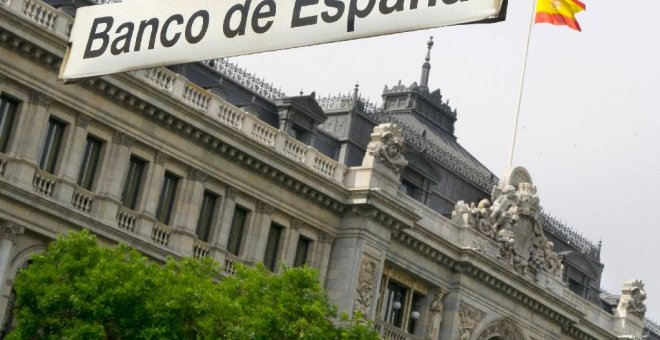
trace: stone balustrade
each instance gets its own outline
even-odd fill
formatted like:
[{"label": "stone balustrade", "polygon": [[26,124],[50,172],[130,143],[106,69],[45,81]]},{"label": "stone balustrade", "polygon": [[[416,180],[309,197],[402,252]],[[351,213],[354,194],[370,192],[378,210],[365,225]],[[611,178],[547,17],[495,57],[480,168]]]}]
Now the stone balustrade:
[{"label": "stone balustrade", "polygon": [[0,154],[0,176],[4,176],[9,159],[5,154],[1,153]]},{"label": "stone balustrade", "polygon": [[224,275],[234,275],[236,270],[235,265],[238,263],[244,263],[239,258],[231,254],[227,253],[225,256],[224,264],[223,267],[223,271]]},{"label": "stone balustrade", "polygon": [[210,252],[210,245],[205,242],[202,241],[198,239],[194,241],[193,246],[193,257],[196,258],[203,258],[208,257],[208,256]]},{"label": "stone balustrade", "polygon": [[33,186],[36,191],[42,194],[47,196],[52,197],[58,180],[55,176],[45,171],[41,170],[37,170],[34,176],[33,181]]},{"label": "stone balustrade", "polygon": [[170,70],[163,68],[154,68],[150,69],[137,71],[135,73],[143,72],[144,76],[143,77],[155,86],[167,92],[172,92],[173,88],[174,82],[178,75]]},{"label": "stone balustrade", "polygon": [[304,162],[307,154],[308,146],[303,143],[295,141],[296,140],[286,139],[284,145],[284,153],[290,158],[296,161],[300,162]]},{"label": "stone balustrade", "polygon": [[51,7],[43,4],[37,1],[31,0],[25,0],[22,7],[21,11],[23,15],[31,20],[36,23],[46,28],[51,31],[55,30],[54,29],[55,21],[58,15]]},{"label": "stone balustrade", "polygon": [[155,222],[152,229],[151,238],[154,243],[158,245],[165,246],[165,247],[169,246],[170,238],[172,232],[171,228],[159,222]]},{"label": "stone balustrade", "polygon": [[91,212],[92,206],[95,196],[94,194],[82,188],[75,188],[73,193],[71,202],[74,207],[75,208],[84,212]]},{"label": "stone balustrade", "polygon": [[125,207],[121,206],[118,210],[117,217],[117,224],[119,228],[133,233],[136,231],[137,219],[137,213]]},{"label": "stone balustrade", "polygon": [[412,334],[406,332],[401,329],[386,322],[379,319],[374,325],[376,329],[379,333],[382,339],[393,340],[421,340],[422,338]]},{"label": "stone balustrade", "polygon": [[199,87],[191,82],[186,82],[183,88],[183,92],[182,97],[186,102],[195,107],[204,111],[208,111],[209,106],[211,99],[210,93],[200,87]]}]

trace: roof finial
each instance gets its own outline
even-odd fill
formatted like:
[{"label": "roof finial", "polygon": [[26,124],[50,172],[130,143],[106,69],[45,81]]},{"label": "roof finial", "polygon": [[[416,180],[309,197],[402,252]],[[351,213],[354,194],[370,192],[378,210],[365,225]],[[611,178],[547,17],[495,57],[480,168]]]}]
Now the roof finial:
[{"label": "roof finial", "polygon": [[433,36],[432,35],[427,43],[428,48],[426,57],[422,69],[422,74],[420,82],[420,88],[424,89],[428,89],[428,84],[430,72],[431,65],[430,64],[431,54],[431,50],[434,44],[433,40]]},{"label": "roof finial", "polygon": [[353,105],[356,105],[358,101],[359,97],[358,98],[359,88],[359,83],[356,82],[353,95],[352,102],[353,100]]}]

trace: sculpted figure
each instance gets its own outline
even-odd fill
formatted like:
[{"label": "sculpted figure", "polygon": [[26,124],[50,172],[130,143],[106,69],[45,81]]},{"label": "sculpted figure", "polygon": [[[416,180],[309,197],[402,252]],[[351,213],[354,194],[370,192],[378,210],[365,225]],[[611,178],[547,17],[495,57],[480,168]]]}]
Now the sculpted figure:
[{"label": "sculpted figure", "polygon": [[508,185],[504,189],[501,195],[494,200],[491,211],[490,220],[493,226],[493,228],[497,230],[501,224],[505,222],[507,212],[516,208],[517,204],[517,200],[516,191],[515,187]]},{"label": "sculpted figure", "polygon": [[562,268],[562,264],[558,254],[554,250],[554,243],[550,241],[546,241],[544,250],[544,254],[546,263],[546,270],[551,273],[555,275],[561,272]]},{"label": "sculpted figure", "polygon": [[426,336],[428,340],[436,340],[438,337],[442,320],[443,314],[443,304],[442,300],[446,293],[441,291],[434,294],[434,298],[432,302],[430,307],[430,311],[426,331]]},{"label": "sculpted figure", "polygon": [[382,136],[380,142],[373,142],[368,147],[369,152],[373,154],[374,158],[383,163],[397,173],[400,173],[408,163],[402,153],[404,148],[405,142],[404,138],[395,135],[391,132],[385,132]]},{"label": "sculpted figure", "polygon": [[490,212],[489,208],[491,204],[488,199],[484,199],[479,202],[478,206],[475,207],[473,202],[471,208],[471,213],[474,218],[475,222],[475,228],[486,235],[486,236],[493,237],[495,232],[492,225],[490,221]]}]

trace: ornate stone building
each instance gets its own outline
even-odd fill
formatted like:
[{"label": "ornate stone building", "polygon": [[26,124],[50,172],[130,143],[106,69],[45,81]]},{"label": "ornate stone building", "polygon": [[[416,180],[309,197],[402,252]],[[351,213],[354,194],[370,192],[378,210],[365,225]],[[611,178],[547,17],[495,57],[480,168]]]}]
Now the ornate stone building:
[{"label": "ornate stone building", "polygon": [[627,281],[619,295],[600,292],[600,247],[543,212],[531,175],[523,168],[512,168],[498,178],[459,144],[453,132],[457,114],[439,92],[429,90],[430,61],[428,54],[419,83],[384,88],[382,107],[373,106],[354,93],[326,98],[310,95],[289,96],[223,59],[87,79],[73,85],[56,81],[76,7],[85,1],[57,0],[0,0],[0,318],[4,333],[12,323],[12,283],[18,271],[60,233],[87,228],[108,244],[126,242],[158,262],[169,256],[211,257],[221,264],[225,275],[232,275],[235,263],[263,263],[276,273],[278,262],[317,267],[332,302],[350,314],[358,312],[373,321],[385,339],[657,339],[659,326],[644,317],[646,295],[642,281]]}]

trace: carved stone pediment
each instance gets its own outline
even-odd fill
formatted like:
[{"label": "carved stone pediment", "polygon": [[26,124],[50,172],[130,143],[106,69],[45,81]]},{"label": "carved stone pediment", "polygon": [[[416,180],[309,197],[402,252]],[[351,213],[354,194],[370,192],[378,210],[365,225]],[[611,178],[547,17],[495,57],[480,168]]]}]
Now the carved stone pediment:
[{"label": "carved stone pediment", "polygon": [[535,187],[527,170],[521,167],[517,167],[508,170],[500,181],[499,185],[493,188],[490,200],[482,200],[478,205],[474,203],[468,204],[460,200],[452,213],[452,220],[459,225],[475,229],[484,235],[498,242],[500,248],[499,257],[504,261],[511,265],[520,273],[535,278],[540,271],[545,271],[557,276],[561,275],[562,269],[561,261],[558,255],[554,250],[554,244],[545,237],[540,219],[541,209]]},{"label": "carved stone pediment", "polygon": [[403,155],[403,151],[405,146],[405,141],[403,137],[401,129],[396,125],[391,123],[381,124],[374,128],[374,131],[371,135],[371,141],[367,147],[368,154],[376,160],[392,170],[395,174],[400,174],[408,163]]}]

